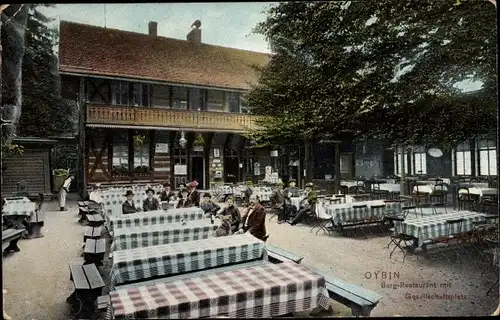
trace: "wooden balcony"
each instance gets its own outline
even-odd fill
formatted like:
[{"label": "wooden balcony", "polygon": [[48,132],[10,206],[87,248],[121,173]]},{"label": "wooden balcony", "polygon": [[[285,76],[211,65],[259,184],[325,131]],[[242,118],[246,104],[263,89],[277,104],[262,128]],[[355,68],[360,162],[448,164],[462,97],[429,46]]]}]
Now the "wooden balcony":
[{"label": "wooden balcony", "polygon": [[252,115],[221,112],[200,111],[141,107],[115,106],[111,106],[91,104],[87,104],[87,113],[86,124],[97,124],[137,126],[163,127],[189,129],[204,131],[245,132],[255,128],[255,122],[256,116]]}]

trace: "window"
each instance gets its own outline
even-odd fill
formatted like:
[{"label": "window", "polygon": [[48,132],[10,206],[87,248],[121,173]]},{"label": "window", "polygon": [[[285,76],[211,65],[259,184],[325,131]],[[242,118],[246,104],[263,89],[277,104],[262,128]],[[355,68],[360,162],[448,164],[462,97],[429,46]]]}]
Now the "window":
[{"label": "window", "polygon": [[129,103],[129,83],[124,81],[114,81],[112,85],[112,104],[117,105],[128,105]]},{"label": "window", "polygon": [[207,110],[210,111],[216,111],[223,112],[225,111],[224,104],[224,92],[222,91],[212,90],[208,90],[207,97]]},{"label": "window", "polygon": [[479,175],[486,175],[488,176],[493,175],[497,175],[496,149],[496,142],[493,140],[478,140],[479,158]]},{"label": "window", "polygon": [[413,161],[414,166],[413,167],[414,173],[418,175],[422,175],[427,174],[426,167],[426,155],[425,148],[423,147],[414,147],[413,150],[413,155],[414,163]]},{"label": "window", "polygon": [[153,85],[152,88],[152,104],[150,104],[154,107],[162,107],[169,108],[170,106],[170,88],[169,86],[157,85]]},{"label": "window", "polygon": [[113,152],[112,156],[112,160],[113,168],[112,170],[113,174],[124,175],[128,175],[129,171],[129,150],[128,135],[124,134],[125,135],[115,135],[114,143],[112,147]]},{"label": "window", "polygon": [[133,88],[134,106],[150,106],[150,93],[151,89],[149,84],[137,83],[133,83]]},{"label": "window", "polygon": [[179,109],[187,109],[187,104],[188,92],[187,88],[183,87],[172,87],[172,108]]},{"label": "window", "polygon": [[472,165],[471,158],[470,143],[466,142],[468,143],[463,143],[458,145],[455,153],[455,157],[456,175],[471,175],[472,173]]},{"label": "window", "polygon": [[240,95],[240,113],[249,113],[249,110],[243,97],[243,95]]},{"label": "window", "polygon": [[87,101],[94,103],[109,103],[109,84],[106,80],[100,79],[90,78],[92,79],[87,79],[86,83],[87,95]]},{"label": "window", "polygon": [[189,91],[189,109],[192,110],[196,110],[200,111],[201,110],[205,110],[205,90],[200,89],[196,88],[190,88]]},{"label": "window", "polygon": [[237,92],[227,92],[228,110],[233,113],[239,113],[240,111],[240,94]]},{"label": "window", "polygon": [[[402,165],[402,153],[398,152],[396,152],[394,156],[394,169],[395,175],[396,175],[400,176],[402,173],[402,169],[401,171]],[[405,161],[405,173],[408,173],[409,171],[409,165],[408,161]],[[407,159],[408,158],[404,159],[407,160]]]},{"label": "window", "polygon": [[149,163],[150,156],[150,152],[149,143],[146,142],[140,146],[135,146],[134,149],[134,172],[139,172],[146,173],[149,171],[150,167],[150,161]]}]

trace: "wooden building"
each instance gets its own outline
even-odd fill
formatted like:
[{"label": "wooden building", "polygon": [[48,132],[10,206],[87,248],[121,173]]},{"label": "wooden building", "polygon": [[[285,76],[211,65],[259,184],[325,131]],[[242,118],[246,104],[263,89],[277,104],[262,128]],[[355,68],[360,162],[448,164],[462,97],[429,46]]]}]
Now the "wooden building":
[{"label": "wooden building", "polygon": [[26,182],[27,190],[28,194],[36,196],[39,192],[45,195],[52,195],[51,187],[50,156],[51,149],[58,141],[49,139],[26,137],[21,138],[15,138],[12,142],[23,147],[23,153],[19,155],[7,155],[3,161],[2,176],[2,196],[14,195],[18,189],[18,184],[22,181]]},{"label": "wooden building", "polygon": [[[264,178],[264,168],[271,162],[269,150],[247,149],[248,141],[241,135],[254,126],[255,115],[249,115],[241,97],[257,79],[253,65],[264,66],[271,58],[266,54],[201,43],[201,30],[197,25],[187,36],[187,41],[162,37],[157,34],[157,23],[150,21],[148,35],[63,21],[60,24],[59,67],[62,83],[62,93],[65,98],[77,101],[80,111],[79,153],[83,155],[79,165],[83,168],[83,181],[85,186],[100,183],[136,183],[169,181],[174,185],[194,179],[198,180],[201,188],[208,189],[212,181],[233,182]],[[260,172],[254,171],[255,163],[259,163]]]}]

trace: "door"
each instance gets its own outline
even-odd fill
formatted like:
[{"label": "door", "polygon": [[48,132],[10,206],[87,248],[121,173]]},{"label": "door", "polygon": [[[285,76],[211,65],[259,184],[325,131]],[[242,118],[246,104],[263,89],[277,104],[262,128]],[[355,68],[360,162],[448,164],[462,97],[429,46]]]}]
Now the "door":
[{"label": "door", "polygon": [[226,157],[224,160],[224,182],[229,183],[234,183],[238,182],[239,161],[237,157]]},{"label": "door", "polygon": [[192,160],[192,171],[191,169],[192,180],[196,180],[199,184],[199,189],[205,189],[204,182],[204,158],[202,157],[193,157]]}]

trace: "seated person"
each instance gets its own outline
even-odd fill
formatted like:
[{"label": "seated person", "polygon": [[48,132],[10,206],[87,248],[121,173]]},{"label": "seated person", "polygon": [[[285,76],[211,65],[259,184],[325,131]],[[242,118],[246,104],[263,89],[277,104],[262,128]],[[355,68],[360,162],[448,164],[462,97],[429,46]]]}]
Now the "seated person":
[{"label": "seated person", "polygon": [[300,191],[298,187],[296,187],[296,181],[295,179],[291,179],[289,182],[289,187],[285,189],[284,194],[285,192],[286,197],[290,198],[291,197],[299,197],[300,195]]},{"label": "seated person", "polygon": [[211,194],[209,193],[204,193],[202,203],[201,202],[200,207],[204,212],[206,217],[210,217],[210,215],[215,215],[220,209],[220,207],[211,200]]},{"label": "seated person", "polygon": [[188,192],[186,188],[183,188],[179,193],[179,200],[177,204],[176,208],[181,208],[190,207],[188,196]]},{"label": "seated person", "polygon": [[289,182],[289,187],[284,190],[285,201],[284,208],[284,214],[285,220],[287,220],[291,217],[295,217],[297,213],[297,208],[292,204],[291,199],[293,197],[300,197],[300,191],[298,187],[296,187],[296,183],[295,179],[291,179]]},{"label": "seated person", "polygon": [[164,190],[160,193],[160,201],[165,202],[170,202],[170,200],[174,198],[174,194],[169,183],[168,182],[163,185],[164,186]]},{"label": "seated person", "polygon": [[278,216],[278,223],[280,224],[287,219],[285,215],[284,209],[285,197],[283,193],[283,184],[284,183],[280,182],[277,189],[275,189],[272,193],[271,198],[270,196],[271,207],[273,210]]},{"label": "seated person", "polygon": [[185,184],[181,183],[178,186],[178,190],[177,197],[180,198],[182,191],[182,190],[186,189],[186,188]]},{"label": "seated person", "polygon": [[191,206],[194,206],[199,207],[200,203],[200,195],[196,188],[197,188],[198,184],[199,183],[195,180],[191,182],[190,182],[187,187],[188,187],[188,196],[190,200]]},{"label": "seated person", "polygon": [[266,216],[264,207],[260,204],[257,195],[253,195],[249,197],[250,204],[245,215],[242,217],[243,225],[235,234],[242,234],[247,232],[251,234],[255,237],[262,240],[266,235],[265,218]]},{"label": "seated person", "polygon": [[148,188],[146,192],[147,197],[143,202],[143,211],[150,211],[161,210],[161,207],[159,201],[155,198],[154,197],[154,191],[152,188]]},{"label": "seated person", "polygon": [[249,199],[253,192],[251,188],[248,186],[246,186],[246,189],[244,191],[244,200],[246,205],[250,204],[249,203]]},{"label": "seated person", "polygon": [[312,183],[307,183],[306,186],[304,193],[304,197],[300,202],[300,207],[298,213],[289,223],[292,225],[294,225],[302,221],[306,214],[311,213],[312,208],[313,210],[313,206],[317,201],[317,195],[313,188],[314,187]]},{"label": "seated person", "polygon": [[225,216],[229,218],[229,220],[231,228],[232,233],[238,231],[241,219],[241,216],[239,210],[234,204],[234,199],[230,196],[227,200],[227,205],[220,214],[221,216]]},{"label": "seated person", "polygon": [[128,190],[125,195],[125,196],[127,199],[122,205],[122,210],[123,214],[128,214],[135,213],[139,211],[135,206],[133,201],[134,193],[131,191],[133,190]]}]

